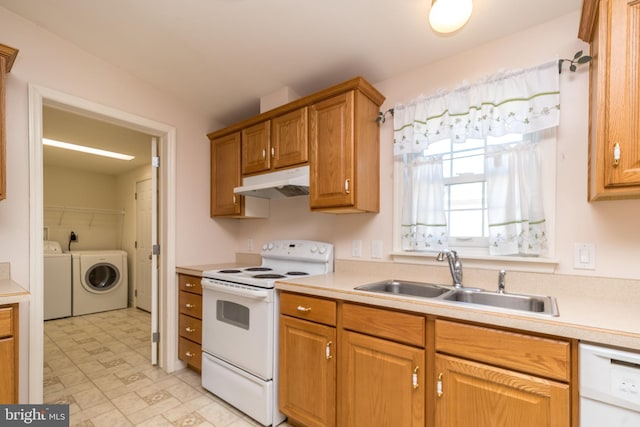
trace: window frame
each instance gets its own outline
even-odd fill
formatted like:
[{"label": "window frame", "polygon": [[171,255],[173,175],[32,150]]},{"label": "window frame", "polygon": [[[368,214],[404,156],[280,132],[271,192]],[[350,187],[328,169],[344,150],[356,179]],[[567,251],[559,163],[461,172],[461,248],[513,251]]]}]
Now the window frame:
[{"label": "window frame", "polygon": [[[556,129],[548,129],[526,137],[531,137],[538,141],[539,147],[542,187],[544,191],[543,199],[547,228],[548,255],[538,257],[514,256],[497,256],[489,254],[488,244],[480,248],[474,241],[470,242],[462,241],[455,242],[449,241],[449,248],[457,251],[460,257],[464,260],[466,266],[474,266],[488,268],[502,268],[507,264],[512,269],[520,271],[553,272],[558,262],[555,258],[556,212],[556,136]],[[433,265],[439,264],[435,259],[436,251],[403,251],[401,243],[402,193],[402,157],[394,157],[393,188],[393,250],[391,254],[392,259],[397,262],[419,263]]]}]

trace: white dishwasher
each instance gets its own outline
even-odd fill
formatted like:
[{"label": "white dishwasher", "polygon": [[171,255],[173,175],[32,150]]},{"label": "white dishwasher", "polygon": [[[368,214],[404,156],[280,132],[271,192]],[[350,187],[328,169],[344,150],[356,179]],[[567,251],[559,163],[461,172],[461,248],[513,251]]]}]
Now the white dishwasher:
[{"label": "white dishwasher", "polygon": [[580,427],[635,427],[640,426],[640,353],[615,349],[580,343]]}]

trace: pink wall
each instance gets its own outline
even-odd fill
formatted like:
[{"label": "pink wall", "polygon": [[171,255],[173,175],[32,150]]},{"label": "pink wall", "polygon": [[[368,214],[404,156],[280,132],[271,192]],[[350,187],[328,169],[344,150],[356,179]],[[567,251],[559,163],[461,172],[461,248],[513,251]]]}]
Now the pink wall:
[{"label": "pink wall", "polygon": [[[561,77],[561,124],[557,132],[556,221],[555,257],[559,260],[556,273],[607,277],[640,278],[637,262],[640,257],[640,227],[637,220],[640,209],[640,200],[587,203],[587,195],[588,94],[589,90],[588,73],[586,68],[576,73],[564,72]],[[429,95],[440,89],[453,89],[464,81],[473,82],[504,69],[527,68],[562,57],[571,57],[580,49],[588,50],[588,46],[576,38],[580,15],[576,12],[430,65],[374,84],[387,97],[383,109],[391,108],[397,103],[407,103],[421,94]],[[242,222],[237,237],[238,250],[247,250],[247,240],[252,239],[256,251],[265,240],[283,237],[311,238],[333,242],[336,246],[336,256],[343,259],[351,258],[351,244],[354,239],[363,240],[362,260],[370,258],[372,240],[383,240],[385,260],[390,260],[389,253],[392,249],[392,215],[393,197],[392,120],[381,126],[381,210],[379,214],[337,215],[310,213],[307,208],[308,198],[271,201],[271,219]],[[596,270],[578,270],[573,268],[573,243],[594,243],[596,247]]]}]

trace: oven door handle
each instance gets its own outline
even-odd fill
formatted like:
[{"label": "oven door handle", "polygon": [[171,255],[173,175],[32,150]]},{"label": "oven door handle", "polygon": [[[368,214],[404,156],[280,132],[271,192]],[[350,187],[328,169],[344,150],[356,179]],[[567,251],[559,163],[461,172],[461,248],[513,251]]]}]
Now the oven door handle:
[{"label": "oven door handle", "polygon": [[264,299],[269,297],[269,289],[259,289],[240,286],[229,284],[225,284],[209,279],[202,279],[201,283],[203,288],[206,289],[223,293],[253,299]]}]

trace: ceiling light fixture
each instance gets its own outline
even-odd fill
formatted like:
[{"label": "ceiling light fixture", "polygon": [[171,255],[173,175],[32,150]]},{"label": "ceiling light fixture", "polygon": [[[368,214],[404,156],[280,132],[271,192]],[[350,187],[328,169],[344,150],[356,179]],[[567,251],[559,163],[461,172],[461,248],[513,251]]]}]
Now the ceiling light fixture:
[{"label": "ceiling light fixture", "polygon": [[122,160],[133,160],[135,156],[93,148],[50,139],[42,138],[42,144],[50,146],[60,148],[92,154],[97,155],[114,158]]},{"label": "ceiling light fixture", "polygon": [[429,21],[432,28],[439,33],[451,33],[461,28],[469,19],[472,13],[473,6],[472,0],[433,0],[429,15]]}]

